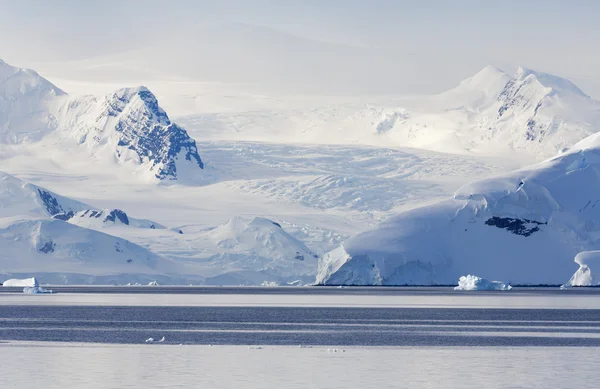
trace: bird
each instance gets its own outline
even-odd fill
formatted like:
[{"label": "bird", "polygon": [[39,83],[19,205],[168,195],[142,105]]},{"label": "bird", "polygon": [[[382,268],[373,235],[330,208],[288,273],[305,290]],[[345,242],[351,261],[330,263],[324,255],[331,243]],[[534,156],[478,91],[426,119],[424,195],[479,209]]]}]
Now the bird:
[{"label": "bird", "polygon": [[158,342],[162,343],[163,342],[165,341],[165,337],[163,336]]},{"label": "bird", "polygon": [[151,337],[145,340],[146,343],[150,343],[154,342],[154,339]]}]

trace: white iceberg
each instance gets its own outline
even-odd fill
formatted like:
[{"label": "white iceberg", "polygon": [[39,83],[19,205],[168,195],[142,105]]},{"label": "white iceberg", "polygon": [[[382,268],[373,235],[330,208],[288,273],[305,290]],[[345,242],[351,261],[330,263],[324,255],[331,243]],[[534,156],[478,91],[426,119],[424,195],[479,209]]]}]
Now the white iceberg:
[{"label": "white iceberg", "polygon": [[458,286],[455,287],[454,290],[511,290],[512,286],[508,284],[498,281],[490,281],[474,275],[469,275],[465,276],[461,276],[458,282]]},{"label": "white iceberg", "polygon": [[580,267],[573,275],[568,282],[564,285],[565,287],[572,286],[591,286],[600,285],[600,277],[593,275],[590,265],[596,262],[600,263],[600,251],[587,251],[585,252],[581,252],[577,254],[574,260]]},{"label": "white iceberg", "polygon": [[24,287],[23,292],[25,294],[53,294],[54,292],[53,290],[45,289],[41,287],[35,286],[33,287]]},{"label": "white iceberg", "polygon": [[31,277],[33,278],[21,279],[8,279],[1,284],[5,287],[37,287],[40,285],[39,284],[35,277]]}]

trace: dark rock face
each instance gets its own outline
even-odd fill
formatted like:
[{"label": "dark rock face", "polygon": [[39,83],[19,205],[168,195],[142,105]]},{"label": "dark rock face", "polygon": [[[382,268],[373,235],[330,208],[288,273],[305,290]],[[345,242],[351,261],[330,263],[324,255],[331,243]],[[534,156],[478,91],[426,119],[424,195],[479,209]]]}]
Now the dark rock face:
[{"label": "dark rock face", "polygon": [[64,221],[67,221],[74,217],[75,213],[72,211],[68,211],[70,212],[63,212],[56,214],[52,216],[55,220],[56,219]]},{"label": "dark rock face", "polygon": [[[165,179],[176,180],[177,176],[176,160],[181,153],[186,160],[194,162],[201,170],[205,167],[199,155],[195,140],[190,137],[186,130],[171,122],[165,111],[161,109],[155,96],[145,88],[140,88],[135,94],[129,95],[114,94],[107,103],[106,112],[109,116],[121,116],[114,129],[120,134],[118,146],[134,151],[139,157],[141,162],[150,162],[157,178],[161,180]],[[122,116],[125,108],[136,95],[143,101],[143,109],[138,109]]]},{"label": "dark rock face", "polygon": [[38,194],[44,205],[48,213],[52,216],[61,213],[65,212],[58,202],[58,200],[49,192],[44,190],[38,189]]},{"label": "dark rock face", "polygon": [[50,241],[46,242],[37,250],[43,253],[49,253],[54,252],[56,245],[53,241]]},{"label": "dark rock face", "polygon": [[494,226],[498,228],[505,229],[510,232],[517,235],[521,235],[527,237],[540,230],[539,226],[548,224],[528,219],[505,218],[498,217],[492,217],[484,223],[489,226]]},{"label": "dark rock face", "polygon": [[116,222],[116,220],[118,220],[122,223],[126,225],[129,225],[129,221],[128,217],[126,213],[118,209],[114,209],[107,215],[103,221],[104,222]]}]

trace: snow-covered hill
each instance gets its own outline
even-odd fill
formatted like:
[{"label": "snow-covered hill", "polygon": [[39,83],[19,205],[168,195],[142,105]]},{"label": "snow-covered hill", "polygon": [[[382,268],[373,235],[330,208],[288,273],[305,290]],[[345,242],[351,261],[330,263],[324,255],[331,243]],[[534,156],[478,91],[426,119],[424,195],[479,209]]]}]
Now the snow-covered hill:
[{"label": "snow-covered hill", "polygon": [[146,87],[128,88],[122,89],[103,97],[86,96],[82,97],[70,97],[33,71],[13,67],[0,60],[0,147],[6,148],[10,145],[20,145],[24,147],[33,142],[49,144],[53,149],[67,157],[74,158],[68,150],[73,142],[87,149],[89,161],[103,161],[108,166],[131,165],[133,172],[146,172],[149,178],[157,180],[193,180],[198,178],[204,165],[197,151],[196,143],[183,128],[171,122],[167,114],[158,104],[156,97]]},{"label": "snow-covered hill", "polygon": [[420,284],[453,284],[461,275],[476,274],[487,279],[497,279],[519,284],[562,284],[578,269],[572,260],[578,252],[600,249],[600,134],[594,134],[580,142],[563,154],[542,163],[504,175],[469,184],[458,190],[452,199],[434,205],[418,208],[392,217],[375,229],[353,237],[321,259],[317,281],[322,284],[385,285]]},{"label": "snow-covered hill", "polygon": [[[166,271],[174,269],[166,260],[137,245],[126,240],[91,229],[78,226],[85,215],[96,212],[86,205],[59,195],[40,187],[27,183],[0,171],[0,264],[3,273],[15,276],[35,275],[47,282],[85,282],[96,277],[103,282],[116,282],[120,280],[128,280],[134,277],[168,279]],[[123,223],[130,224],[125,213],[112,211],[102,219],[104,223],[115,222],[115,216]],[[75,219],[76,223],[68,223],[69,219]]]},{"label": "snow-covered hill", "polygon": [[229,271],[251,271],[280,277],[295,278],[310,277],[316,268],[318,256],[304,244],[287,233],[280,224],[264,218],[258,218],[246,219],[238,217],[234,217],[225,224],[217,227],[199,238],[205,240],[203,246],[208,248],[212,244],[220,248],[221,253],[211,258],[212,262],[218,262]]},{"label": "snow-covered hill", "polygon": [[168,229],[163,225],[150,220],[133,218],[120,209],[99,209],[57,194],[42,187],[28,183],[0,171],[0,267],[7,277],[22,277],[33,274],[44,282],[63,283],[111,283],[146,282],[158,279],[163,283],[249,284],[256,285],[266,282],[284,283],[298,281],[303,283],[313,282],[316,271],[318,256],[303,243],[286,232],[279,223],[263,218],[232,218],[229,222],[213,228],[201,229],[191,226]]}]

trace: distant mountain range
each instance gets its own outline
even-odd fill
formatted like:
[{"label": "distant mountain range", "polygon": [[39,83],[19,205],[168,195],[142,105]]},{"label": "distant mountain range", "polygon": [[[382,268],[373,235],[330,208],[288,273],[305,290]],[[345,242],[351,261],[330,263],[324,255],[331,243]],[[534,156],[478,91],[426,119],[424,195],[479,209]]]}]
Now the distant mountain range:
[{"label": "distant mountain range", "polygon": [[600,103],[588,96],[567,79],[521,68],[512,76],[496,68],[488,66],[472,77],[461,82],[457,87],[438,95],[410,97],[363,98],[371,103],[352,103],[321,105],[311,109],[277,110],[263,110],[247,112],[189,115],[178,119],[192,132],[203,138],[341,144],[364,144],[382,146],[411,147],[444,152],[481,155],[509,155],[529,160],[540,160],[554,156],[559,151],[600,130]]}]

